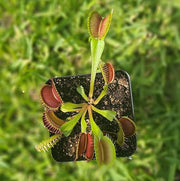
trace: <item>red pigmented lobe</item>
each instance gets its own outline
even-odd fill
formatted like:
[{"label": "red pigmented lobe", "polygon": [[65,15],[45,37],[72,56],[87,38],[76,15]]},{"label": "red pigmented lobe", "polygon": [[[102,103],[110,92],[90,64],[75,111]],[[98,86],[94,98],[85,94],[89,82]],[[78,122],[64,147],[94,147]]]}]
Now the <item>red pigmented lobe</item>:
[{"label": "red pigmented lobe", "polygon": [[49,108],[58,108],[60,106],[60,102],[55,98],[52,92],[52,86],[47,84],[46,84],[42,87],[41,92],[41,97],[43,101],[44,104]]},{"label": "red pigmented lobe", "polygon": [[94,144],[92,136],[88,133],[87,136],[87,142],[86,155],[85,153],[87,160],[91,160],[93,158],[94,154]]}]

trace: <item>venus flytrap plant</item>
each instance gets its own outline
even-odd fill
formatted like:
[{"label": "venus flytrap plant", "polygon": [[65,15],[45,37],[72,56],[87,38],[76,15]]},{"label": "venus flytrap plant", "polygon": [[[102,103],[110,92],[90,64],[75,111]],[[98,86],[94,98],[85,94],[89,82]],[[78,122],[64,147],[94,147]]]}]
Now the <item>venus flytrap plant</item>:
[{"label": "venus flytrap plant", "polygon": [[[104,49],[104,39],[109,29],[112,17],[112,10],[109,15],[103,18],[96,12],[91,13],[88,19],[88,28],[90,36],[91,58],[92,62],[90,86],[89,95],[87,96],[84,90],[84,87],[82,86],[77,87],[77,92],[81,95],[84,100],[84,102],[77,104],[69,102],[63,102],[59,92],[57,91],[53,78],[50,79],[50,84],[46,84],[42,87],[41,92],[41,98],[45,107],[45,111],[43,114],[43,121],[44,125],[50,132],[55,134],[35,147],[39,151],[46,151],[54,146],[61,138],[62,136],[69,137],[79,120],[81,124],[81,132],[79,135],[79,140],[76,146],[75,160],[83,156],[88,160],[92,160],[95,150],[95,155],[98,165],[105,164],[112,164],[115,158],[116,154],[114,145],[110,138],[106,136],[97,124],[93,117],[93,111],[99,114],[111,122],[116,121],[119,127],[119,131],[115,134],[117,138],[117,142],[120,146],[124,144],[124,136],[129,137],[135,134],[135,125],[133,121],[127,117],[122,117],[119,121],[116,117],[116,112],[111,110],[99,110],[96,106],[108,92],[108,85],[113,82],[115,74],[114,69],[111,63],[105,63],[101,61],[101,57]],[[104,84],[103,89],[97,98],[94,100],[93,96],[95,79],[98,65],[100,69],[104,80]],[[56,114],[57,109],[65,113],[70,112],[74,112],[74,116],[69,117],[65,120],[60,119]],[[87,115],[89,117],[90,129],[88,128],[86,119]]]}]

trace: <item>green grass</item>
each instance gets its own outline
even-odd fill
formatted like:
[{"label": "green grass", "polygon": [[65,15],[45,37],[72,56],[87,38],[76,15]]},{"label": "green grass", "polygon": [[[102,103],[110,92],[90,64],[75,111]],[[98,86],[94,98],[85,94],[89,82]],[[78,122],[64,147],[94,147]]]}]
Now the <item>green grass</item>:
[{"label": "green grass", "polygon": [[[52,0],[10,0],[0,0],[0,86],[1,90],[0,99],[0,181],[19,180],[35,181],[42,180],[58,180],[69,181],[73,180],[115,181],[147,180],[152,181],[176,181],[180,180],[180,87],[180,23],[180,2],[176,0],[154,0],[150,1],[144,0],[120,0],[91,1],[83,0],[74,1]],[[90,9],[94,9],[105,16],[113,7],[114,11],[111,27],[106,39],[106,44],[103,56],[104,61],[112,60],[116,69],[126,70],[131,75],[137,129],[138,147],[131,161],[126,158],[118,158],[111,168],[105,167],[98,168],[95,161],[87,162],[58,163],[53,160],[50,153],[37,153],[34,146],[48,136],[48,132],[43,126],[41,119],[43,109],[39,99],[39,91],[44,82],[51,77],[90,73],[91,69],[87,27],[87,17]]]}]

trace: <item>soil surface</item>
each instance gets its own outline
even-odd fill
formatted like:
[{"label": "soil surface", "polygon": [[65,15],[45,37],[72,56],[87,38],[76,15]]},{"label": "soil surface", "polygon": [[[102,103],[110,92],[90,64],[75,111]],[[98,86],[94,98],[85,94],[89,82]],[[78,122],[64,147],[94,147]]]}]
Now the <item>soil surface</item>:
[{"label": "soil surface", "polygon": [[[116,116],[118,119],[123,116],[127,116],[133,120],[134,120],[134,114],[132,97],[130,81],[129,75],[125,72],[120,70],[115,72],[115,79],[108,87],[108,94],[102,98],[96,107],[102,110],[113,110],[117,112]],[[90,75],[78,75],[76,76],[58,77],[53,79],[55,82],[56,87],[62,98],[64,102],[81,103],[85,102],[79,93],[77,93],[76,88],[81,85],[83,86],[87,96],[89,92],[90,82]],[[116,150],[116,157],[127,157],[133,154],[136,150],[136,135],[129,137],[125,138],[125,142],[123,146],[119,146],[116,142],[117,139],[116,134],[119,130],[118,125],[115,121],[110,122],[105,118],[98,114],[93,111],[93,117],[96,123],[104,133],[108,135],[114,143]],[[81,129],[80,126],[80,120],[74,128],[72,132],[69,137],[63,136],[61,140],[52,148],[52,155],[55,160],[61,162],[74,161],[76,153],[76,149]],[[94,101],[98,97],[104,86],[104,81],[102,77],[101,73],[98,73],[96,77],[94,89]],[[55,114],[60,118],[65,120],[66,118],[77,114],[76,112],[70,113],[63,113],[62,111],[58,110]],[[86,121],[89,126],[88,113],[86,116]],[[84,155],[77,160],[85,160]],[[50,79],[46,82],[50,84]],[[51,132],[50,135],[54,135]],[[90,129],[90,125],[88,128]],[[94,157],[95,160],[95,154]]]}]

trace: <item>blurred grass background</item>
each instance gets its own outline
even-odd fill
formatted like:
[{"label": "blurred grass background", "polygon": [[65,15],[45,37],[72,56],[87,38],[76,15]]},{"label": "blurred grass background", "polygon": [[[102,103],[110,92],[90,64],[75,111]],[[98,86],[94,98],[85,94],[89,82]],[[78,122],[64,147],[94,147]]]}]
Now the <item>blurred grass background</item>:
[{"label": "blurred grass background", "polygon": [[[154,0],[150,1],[144,0],[106,0],[102,1],[90,0],[65,1],[61,0],[0,0],[0,87],[1,91],[0,98],[0,181],[19,180],[25,181],[54,180],[71,181],[75,180],[84,181],[131,181],[135,180],[166,181],[176,181],[180,180],[180,87],[180,4],[179,0]],[[132,161],[125,158],[118,158],[112,167],[104,167],[98,168],[95,161],[70,163],[58,163],[53,160],[50,153],[37,153],[34,146],[42,140],[48,137],[48,132],[43,126],[41,119],[43,109],[39,99],[39,91],[44,82],[51,77],[90,73],[90,56],[87,27],[87,16],[91,9],[96,10],[105,16],[110,10],[114,9],[111,27],[107,37],[103,60],[108,61],[113,61],[115,68],[125,70],[131,75],[136,120],[138,144],[137,152],[132,157]]]}]

